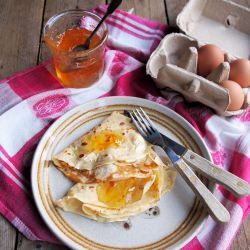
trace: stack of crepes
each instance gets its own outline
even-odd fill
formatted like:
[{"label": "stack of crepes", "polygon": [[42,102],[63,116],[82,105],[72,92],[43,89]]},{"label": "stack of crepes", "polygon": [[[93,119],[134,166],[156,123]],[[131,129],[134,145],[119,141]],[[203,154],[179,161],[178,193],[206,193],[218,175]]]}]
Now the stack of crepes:
[{"label": "stack of crepes", "polygon": [[174,184],[175,176],[175,172],[169,169],[161,160],[154,150],[152,145],[145,141],[141,135],[136,130],[130,118],[118,112],[114,112],[108,117],[102,123],[80,138],[53,158],[54,164],[71,180],[76,183],[69,191],[66,196],[55,202],[57,206],[64,210],[79,214],[92,219],[103,222],[123,221],[148,209],[155,206],[158,202],[163,194],[171,190]]}]

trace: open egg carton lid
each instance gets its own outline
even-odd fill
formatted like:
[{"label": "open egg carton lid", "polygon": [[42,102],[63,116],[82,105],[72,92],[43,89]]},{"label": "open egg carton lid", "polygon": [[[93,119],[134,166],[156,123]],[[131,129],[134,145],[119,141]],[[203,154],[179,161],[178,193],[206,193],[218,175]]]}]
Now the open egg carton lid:
[{"label": "open egg carton lid", "polygon": [[246,7],[227,0],[190,0],[184,8],[177,18],[177,25],[184,33],[191,37],[196,39],[201,42],[206,43],[211,43],[217,45],[225,51],[234,56],[243,58],[250,59],[250,9]]},{"label": "open egg carton lid", "polygon": [[[218,85],[219,81],[228,80],[230,68],[229,63],[238,58],[250,59],[250,9],[230,1],[222,0],[190,0],[184,8],[177,18],[177,25],[187,35],[176,33],[167,35],[152,54],[147,64],[147,73],[151,75],[159,88],[169,87],[183,94],[187,101],[198,101],[212,108],[219,114],[225,116],[237,115],[243,113],[250,103],[250,88],[244,88],[243,90],[245,97],[243,105],[240,110],[234,111],[228,111],[227,108],[230,103],[230,98],[227,90]],[[197,64],[198,56],[197,49],[203,45],[209,43],[215,44],[220,47],[225,53],[225,62],[222,64],[206,78],[197,75]]]}]

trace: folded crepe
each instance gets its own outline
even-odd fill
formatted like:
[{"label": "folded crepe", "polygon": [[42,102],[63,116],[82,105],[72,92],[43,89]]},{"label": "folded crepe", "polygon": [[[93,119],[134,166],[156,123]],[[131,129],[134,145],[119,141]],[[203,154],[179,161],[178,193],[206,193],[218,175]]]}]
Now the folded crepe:
[{"label": "folded crepe", "polygon": [[127,220],[131,216],[136,215],[156,205],[163,194],[171,190],[174,184],[175,176],[175,172],[169,169],[161,160],[154,150],[152,145],[144,140],[144,139],[137,131],[131,119],[120,113],[115,111],[100,124],[87,133],[82,136],[61,152],[53,157],[53,161],[57,168],[63,172],[69,179],[76,183],[68,192],[65,197],[55,202],[56,205],[66,211],[73,212],[98,221],[107,222]]}]

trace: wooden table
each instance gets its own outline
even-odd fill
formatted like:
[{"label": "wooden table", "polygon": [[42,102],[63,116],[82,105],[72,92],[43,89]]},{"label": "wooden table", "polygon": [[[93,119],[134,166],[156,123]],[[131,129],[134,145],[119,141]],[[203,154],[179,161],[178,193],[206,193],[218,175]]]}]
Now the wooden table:
[{"label": "wooden table", "polygon": [[[24,70],[36,65],[50,57],[49,52],[44,43],[42,37],[42,29],[46,21],[53,15],[59,12],[70,9],[89,9],[101,3],[108,2],[104,0],[21,0],[7,0],[9,1],[0,0],[0,80],[13,74]],[[129,10],[133,9],[134,13],[147,18],[165,23],[174,24],[176,16],[180,11],[187,0],[150,0],[124,0],[120,9]],[[0,250],[11,250],[16,249],[20,250],[35,249],[69,249],[66,247],[60,246],[42,242],[35,242],[28,240],[11,225],[4,217],[0,216]],[[231,250],[250,249],[250,216],[241,227],[234,241]]]}]

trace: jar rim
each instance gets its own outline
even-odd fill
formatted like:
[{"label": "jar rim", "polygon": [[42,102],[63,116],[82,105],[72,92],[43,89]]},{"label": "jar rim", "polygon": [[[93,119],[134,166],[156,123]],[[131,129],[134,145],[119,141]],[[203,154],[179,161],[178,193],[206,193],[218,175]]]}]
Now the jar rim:
[{"label": "jar rim", "polygon": [[[83,17],[84,15],[85,14],[97,18],[99,22],[101,21],[101,17],[99,15],[88,10],[80,9],[71,9],[73,10],[68,10],[60,12],[50,17],[44,26],[43,30],[43,34],[45,37],[46,32],[47,31],[45,31],[47,27],[54,24],[59,18],[64,16],[68,14],[82,14]],[[102,46],[104,44],[108,37],[108,31],[107,26],[104,21],[102,24],[102,27],[103,25],[105,31],[106,31],[99,44],[95,47],[84,51],[76,52],[74,53],[81,54],[87,54],[92,52],[96,50]]]}]

